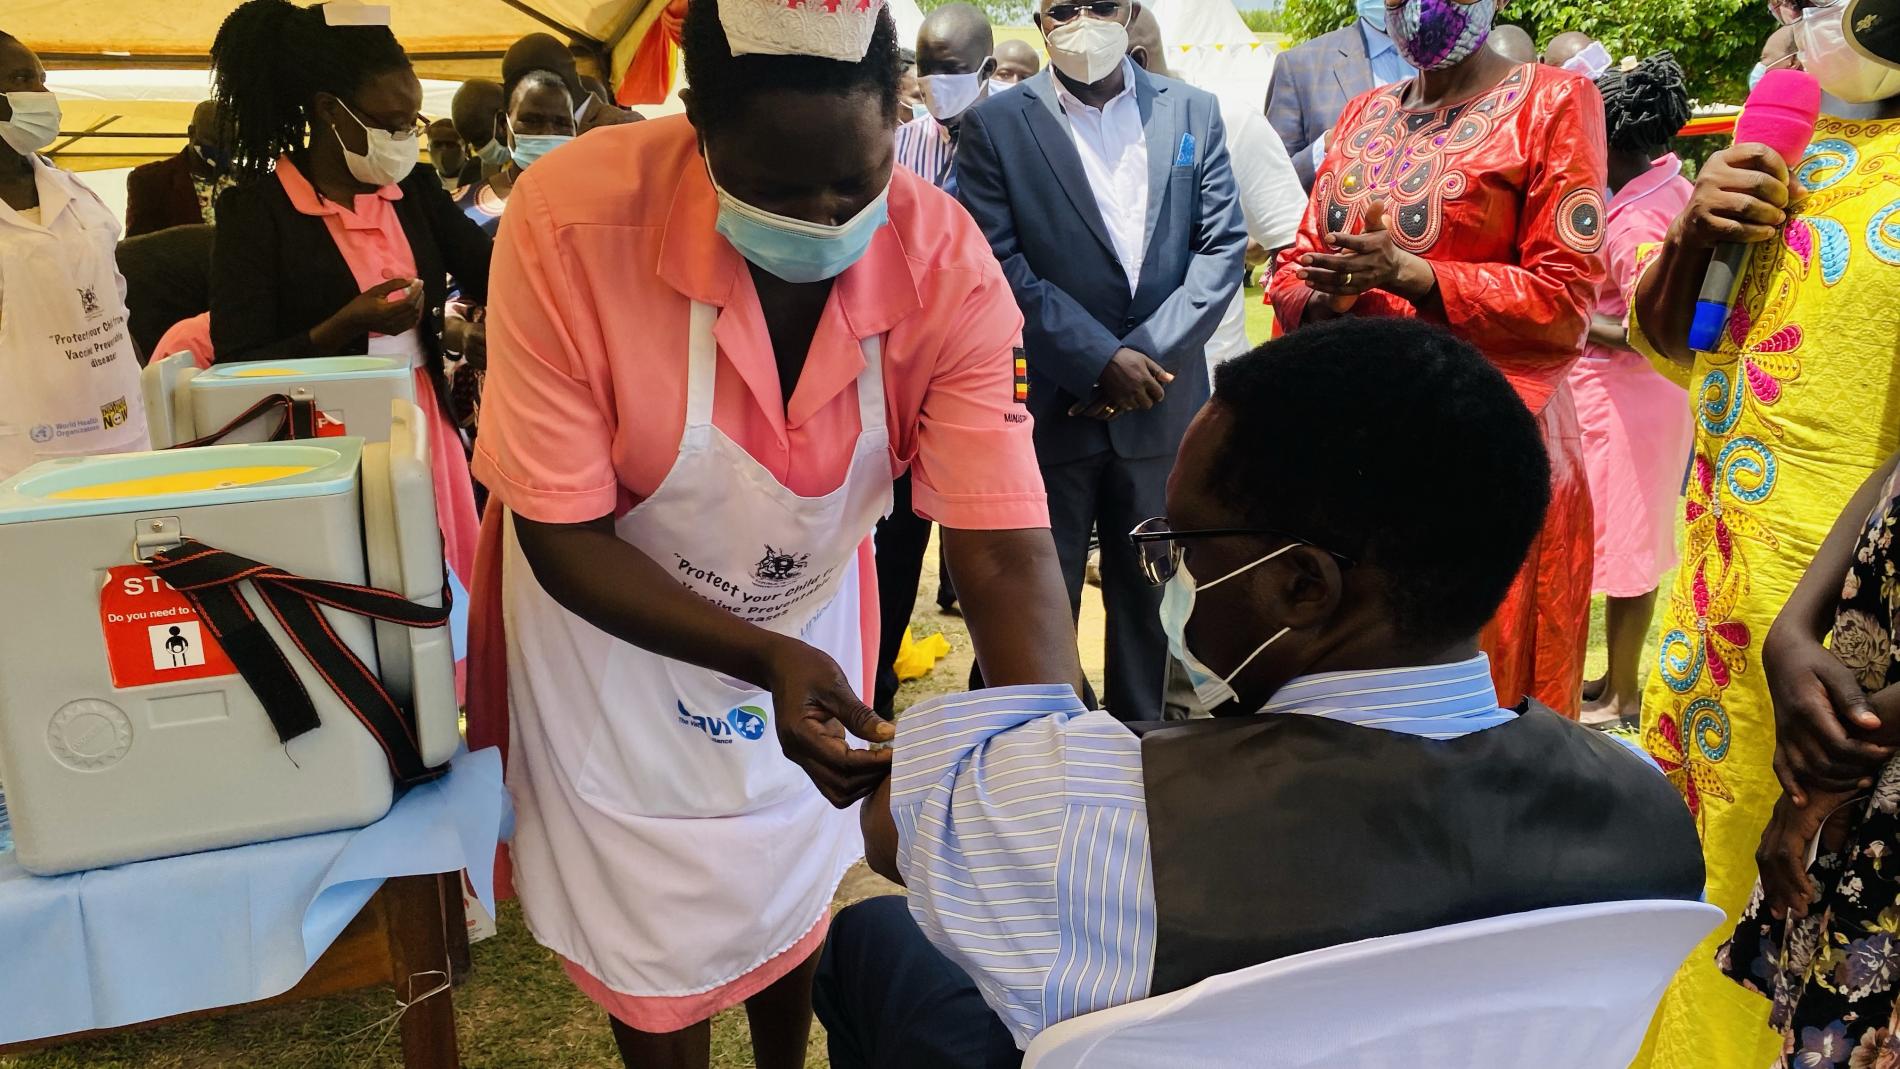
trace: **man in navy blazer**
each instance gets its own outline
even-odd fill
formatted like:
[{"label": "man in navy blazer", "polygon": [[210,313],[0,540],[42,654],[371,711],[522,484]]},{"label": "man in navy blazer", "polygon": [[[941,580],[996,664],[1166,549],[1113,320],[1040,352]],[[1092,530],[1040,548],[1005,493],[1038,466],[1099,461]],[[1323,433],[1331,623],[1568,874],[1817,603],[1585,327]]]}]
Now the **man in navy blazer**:
[{"label": "man in navy blazer", "polygon": [[1163,513],[1166,477],[1187,425],[1210,395],[1203,350],[1242,281],[1246,235],[1215,97],[1179,82],[1148,74],[1126,59],[1126,28],[1136,9],[1132,0],[1043,0],[1036,20],[1050,43],[1051,67],[964,114],[956,166],[958,195],[988,238],[1025,316],[1028,397],[1057,546],[1072,602],[1078,609],[1091,530],[1099,531],[1107,627],[1106,706],[1124,719],[1159,718],[1168,646],[1159,622],[1160,591],[1143,580],[1127,535],[1138,522]]}]

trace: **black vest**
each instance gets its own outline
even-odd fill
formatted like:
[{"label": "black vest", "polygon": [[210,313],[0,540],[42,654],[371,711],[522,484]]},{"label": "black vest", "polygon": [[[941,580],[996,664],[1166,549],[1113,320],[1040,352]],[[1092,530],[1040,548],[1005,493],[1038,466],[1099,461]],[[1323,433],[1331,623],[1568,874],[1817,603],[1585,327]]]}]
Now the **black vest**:
[{"label": "black vest", "polygon": [[1433,740],[1305,715],[1243,716],[1143,728],[1142,755],[1158,924],[1152,995],[1172,992],[1205,978],[1298,953],[1363,939],[1548,907],[1617,900],[1701,898],[1705,873],[1694,820],[1669,781],[1615,741],[1535,705],[1510,723],[1452,740]]}]

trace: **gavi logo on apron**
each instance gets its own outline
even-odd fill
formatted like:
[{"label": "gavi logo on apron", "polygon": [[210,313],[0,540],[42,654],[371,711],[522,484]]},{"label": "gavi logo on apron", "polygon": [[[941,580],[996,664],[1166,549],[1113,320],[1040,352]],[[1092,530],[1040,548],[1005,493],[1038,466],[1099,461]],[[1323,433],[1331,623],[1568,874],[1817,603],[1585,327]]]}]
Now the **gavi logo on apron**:
[{"label": "gavi logo on apron", "polygon": [[730,710],[723,718],[703,716],[689,712],[682,702],[676,702],[679,725],[697,729],[719,744],[731,744],[736,738],[755,742],[764,736],[766,724],[766,710],[756,706],[743,706]]}]

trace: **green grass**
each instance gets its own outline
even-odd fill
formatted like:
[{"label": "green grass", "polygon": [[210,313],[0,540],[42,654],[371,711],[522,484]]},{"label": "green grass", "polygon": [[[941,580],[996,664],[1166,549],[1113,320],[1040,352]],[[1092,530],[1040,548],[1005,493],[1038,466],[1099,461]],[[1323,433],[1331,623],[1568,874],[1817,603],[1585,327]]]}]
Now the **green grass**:
[{"label": "green grass", "polygon": [[[392,1028],[393,997],[388,992],[367,992],[279,1009],[157,1029],[18,1058],[0,1057],[0,1069],[392,1069],[400,1065],[399,1044]],[[530,938],[516,904],[502,907],[498,936],[473,947],[473,975],[454,993],[463,1062],[474,1069],[614,1069],[620,1065],[602,1012],[577,992],[551,956]],[[951,642],[952,654],[926,677],[905,684],[898,697],[899,708],[960,686],[971,661],[971,648],[962,619],[940,615],[935,607],[936,568],[927,562],[912,627],[918,636],[941,630]],[[731,1011],[713,1022],[713,1069],[739,1069],[753,1065],[743,1011]],[[891,889],[861,868],[848,877],[837,899],[840,905]],[[1594,603],[1587,674],[1600,675],[1605,663],[1602,601]],[[1272,318],[1257,289],[1248,291],[1247,327],[1254,341],[1265,341]],[[809,1065],[826,1067],[822,1031],[814,1028]],[[1084,659],[1099,676],[1100,650]],[[1654,662],[1653,638],[1643,664]]]}]

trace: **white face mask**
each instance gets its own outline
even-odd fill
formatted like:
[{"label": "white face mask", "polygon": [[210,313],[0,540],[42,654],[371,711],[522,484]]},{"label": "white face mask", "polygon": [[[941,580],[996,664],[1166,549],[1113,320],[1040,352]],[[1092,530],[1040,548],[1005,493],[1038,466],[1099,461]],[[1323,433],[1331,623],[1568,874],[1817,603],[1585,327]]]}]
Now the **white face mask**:
[{"label": "white face mask", "polygon": [[1266,649],[1291,630],[1285,627],[1261,644],[1232,671],[1222,676],[1210,669],[1188,649],[1185,631],[1192,614],[1198,590],[1210,589],[1273,559],[1301,544],[1293,543],[1260,558],[1198,588],[1185,563],[1181,564],[1167,583],[1160,612],[1161,622],[1168,639],[1170,652],[1186,669],[1202,709],[1208,712],[1237,698],[1230,682]]},{"label": "white face mask", "polygon": [[0,123],[0,139],[20,155],[32,155],[52,145],[57,138],[62,116],[60,105],[53,92],[10,92],[3,94],[12,111],[12,118]]},{"label": "white face mask", "polygon": [[1868,103],[1882,101],[1900,94],[1900,70],[1871,60],[1853,49],[1843,33],[1845,4],[1831,7],[1802,9],[1802,19],[1795,32],[1803,68],[1815,77],[1824,92],[1848,103]]},{"label": "white face mask", "polygon": [[405,136],[367,126],[346,103],[339,102],[347,114],[365,130],[368,152],[364,154],[354,152],[343,142],[333,126],[333,133],[343,151],[349,171],[357,181],[379,187],[398,183],[413,170],[419,159],[420,138],[412,131]]},{"label": "white face mask", "polygon": [[1045,34],[1051,63],[1059,72],[1076,82],[1092,85],[1110,76],[1122,63],[1128,50],[1127,27],[1117,22],[1080,15],[1069,22],[1057,26]]},{"label": "white face mask", "polygon": [[941,122],[954,118],[969,108],[983,92],[985,83],[980,71],[964,74],[938,74],[919,77],[928,112]]}]

